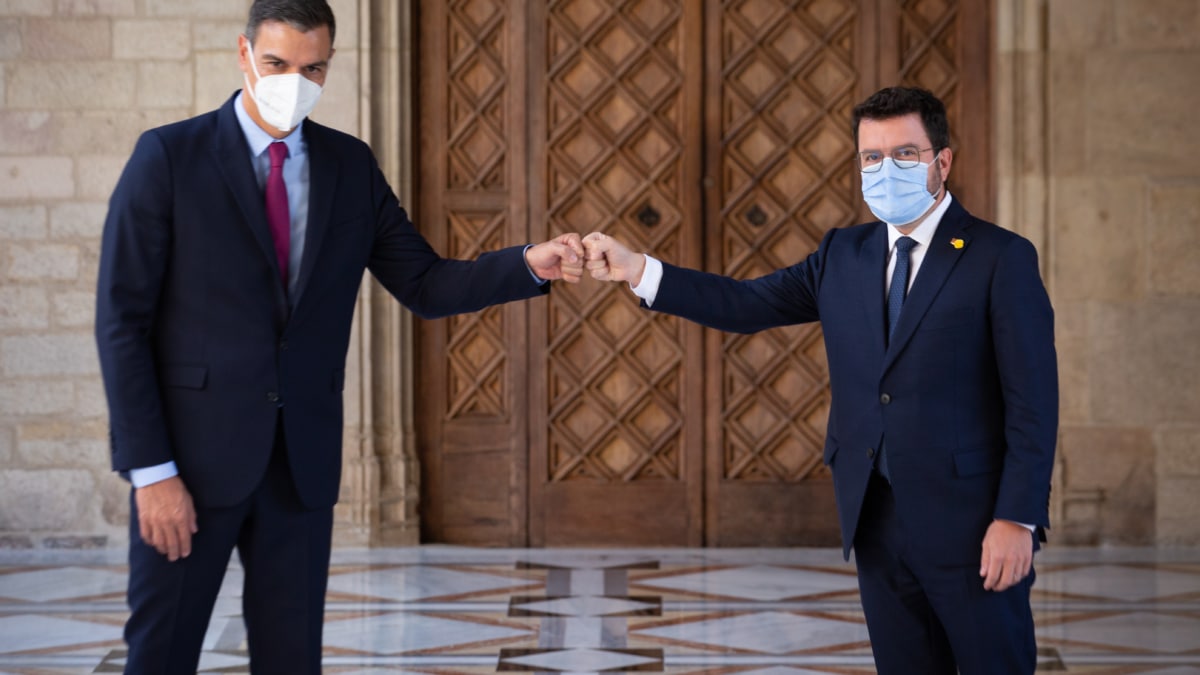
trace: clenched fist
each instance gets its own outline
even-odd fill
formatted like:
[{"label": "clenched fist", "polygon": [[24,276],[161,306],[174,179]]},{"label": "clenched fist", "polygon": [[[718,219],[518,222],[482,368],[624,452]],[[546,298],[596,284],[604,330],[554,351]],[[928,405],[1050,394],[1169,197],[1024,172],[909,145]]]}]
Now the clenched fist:
[{"label": "clenched fist", "polygon": [[585,252],[578,233],[568,233],[527,249],[525,256],[528,265],[535,275],[544,280],[562,280],[572,283],[580,282],[583,272],[583,260]]},{"label": "clenched fist", "polygon": [[631,251],[617,240],[599,232],[594,232],[583,238],[583,245],[586,251],[586,267],[594,279],[605,281],[626,281],[632,286],[637,286],[641,281],[645,266],[645,255]]}]

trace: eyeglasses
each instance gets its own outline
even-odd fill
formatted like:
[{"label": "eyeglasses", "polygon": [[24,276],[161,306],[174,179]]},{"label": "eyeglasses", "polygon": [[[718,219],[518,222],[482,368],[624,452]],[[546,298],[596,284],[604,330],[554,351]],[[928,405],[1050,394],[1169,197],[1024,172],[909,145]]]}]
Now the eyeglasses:
[{"label": "eyeglasses", "polygon": [[913,144],[894,148],[889,154],[879,150],[867,150],[857,153],[855,157],[857,165],[862,173],[871,173],[880,171],[884,158],[890,156],[899,169],[910,169],[916,167],[920,162],[920,153],[935,149],[932,147],[920,149]]}]

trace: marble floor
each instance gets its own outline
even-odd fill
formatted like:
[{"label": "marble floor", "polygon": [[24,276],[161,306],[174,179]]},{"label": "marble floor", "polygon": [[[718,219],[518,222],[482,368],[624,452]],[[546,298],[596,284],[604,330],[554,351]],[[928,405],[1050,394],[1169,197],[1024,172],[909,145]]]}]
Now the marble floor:
[{"label": "marble floor", "polygon": [[[403,549],[343,549],[335,550],[330,580],[324,638],[324,672],[352,674],[539,672],[643,672],[778,675],[874,672],[851,564],[841,562],[839,551],[819,549],[535,549],[507,550],[429,546]],[[1200,675],[1200,549],[1050,549],[1038,554],[1034,602],[1039,644],[1039,671],[1106,674]],[[0,674],[113,673],[122,670],[125,572],[121,552],[0,552]],[[247,672],[240,604],[240,569],[231,567],[206,638],[200,670],[207,673]]]}]

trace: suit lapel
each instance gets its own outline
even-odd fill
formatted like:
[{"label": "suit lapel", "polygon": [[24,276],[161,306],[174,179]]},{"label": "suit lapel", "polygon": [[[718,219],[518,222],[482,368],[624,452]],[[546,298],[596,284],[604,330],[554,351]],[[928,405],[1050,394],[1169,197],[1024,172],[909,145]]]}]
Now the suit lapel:
[{"label": "suit lapel", "polygon": [[[218,129],[213,148],[214,160],[236,201],[253,236],[274,273],[273,278],[278,280],[280,275],[272,239],[266,219],[264,198],[261,192],[249,159],[249,152],[245,138],[233,108],[237,100],[235,95],[219,110],[217,118]],[[281,282],[275,285],[275,301],[286,311],[286,299]]]},{"label": "suit lapel", "polygon": [[885,349],[884,335],[885,299],[884,289],[885,281],[887,246],[886,224],[880,223],[871,234],[866,237],[859,251],[861,305],[865,311],[867,331],[873,354],[882,354]]},{"label": "suit lapel", "polygon": [[305,140],[307,144],[309,174],[309,207],[304,248],[292,306],[298,308],[308,289],[321,246],[330,227],[334,199],[340,174],[337,154],[328,146],[326,132],[319,126],[305,119],[304,126]]},{"label": "suit lapel", "polygon": [[[922,318],[928,310],[960,257],[970,237],[965,232],[970,222],[964,209],[955,200],[948,209],[936,231],[909,293],[904,302],[900,317],[885,356],[884,371],[888,369],[915,332]],[[964,245],[955,247],[951,241],[958,239]]]}]

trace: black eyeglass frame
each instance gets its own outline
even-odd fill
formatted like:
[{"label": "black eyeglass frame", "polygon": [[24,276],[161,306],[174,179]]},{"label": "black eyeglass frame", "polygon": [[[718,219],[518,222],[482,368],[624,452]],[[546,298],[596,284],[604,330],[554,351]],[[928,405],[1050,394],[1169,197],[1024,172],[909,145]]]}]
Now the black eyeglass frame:
[{"label": "black eyeglass frame", "polygon": [[[927,151],[934,151],[935,157],[943,148],[933,146],[921,149],[914,145],[904,145],[893,149],[890,153],[885,153],[879,150],[867,150],[856,153],[853,160],[861,173],[874,173],[881,170],[883,162],[886,158],[890,157],[899,169],[912,169],[920,164],[920,154]],[[896,155],[902,151],[916,151],[916,159],[902,159]],[[866,164],[863,156],[869,153],[879,153],[879,159],[873,163]]]}]

